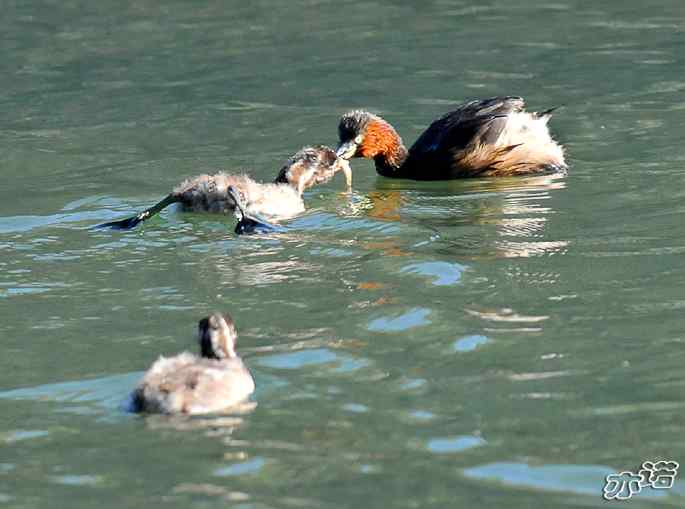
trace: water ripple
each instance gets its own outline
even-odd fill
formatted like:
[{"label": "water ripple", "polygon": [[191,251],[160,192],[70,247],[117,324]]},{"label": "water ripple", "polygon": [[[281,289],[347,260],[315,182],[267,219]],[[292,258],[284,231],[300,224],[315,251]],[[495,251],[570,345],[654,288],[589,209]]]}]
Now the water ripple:
[{"label": "water ripple", "polygon": [[402,268],[400,272],[405,273],[412,273],[421,275],[432,276],[434,279],[431,284],[438,286],[447,286],[455,284],[460,280],[465,267],[457,263],[437,262],[422,262],[408,265]]},{"label": "water ripple", "polygon": [[494,481],[512,486],[545,490],[562,491],[599,497],[607,475],[617,472],[609,467],[590,465],[556,465],[530,466],[524,463],[503,463],[493,463],[470,468],[464,470],[464,475],[469,478],[487,481]]},{"label": "water ripple", "polygon": [[478,436],[465,435],[465,436],[442,438],[435,438],[428,441],[427,446],[428,450],[434,453],[441,454],[447,454],[457,452],[461,452],[465,450],[486,445],[486,441]]},{"label": "water ripple", "polygon": [[427,319],[431,314],[431,310],[426,308],[415,308],[398,316],[392,317],[383,317],[372,320],[368,325],[367,329],[374,332],[398,332],[421,326],[429,323]]},{"label": "water ripple", "polygon": [[239,476],[258,473],[263,468],[266,463],[264,458],[258,457],[242,463],[237,463],[223,467],[218,468],[214,470],[213,474],[218,477],[226,477]]},{"label": "water ripple", "polygon": [[488,342],[489,340],[488,336],[478,335],[472,335],[461,338],[454,342],[453,349],[458,352],[467,352],[475,350]]}]

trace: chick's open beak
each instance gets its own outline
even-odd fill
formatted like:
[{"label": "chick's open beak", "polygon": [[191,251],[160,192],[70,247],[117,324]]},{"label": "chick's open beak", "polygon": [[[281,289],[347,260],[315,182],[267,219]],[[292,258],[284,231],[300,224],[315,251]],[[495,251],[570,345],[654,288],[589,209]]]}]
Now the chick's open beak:
[{"label": "chick's open beak", "polygon": [[344,142],[339,145],[337,149],[336,154],[339,158],[350,159],[355,156],[358,147],[357,143],[353,140],[349,140]]}]

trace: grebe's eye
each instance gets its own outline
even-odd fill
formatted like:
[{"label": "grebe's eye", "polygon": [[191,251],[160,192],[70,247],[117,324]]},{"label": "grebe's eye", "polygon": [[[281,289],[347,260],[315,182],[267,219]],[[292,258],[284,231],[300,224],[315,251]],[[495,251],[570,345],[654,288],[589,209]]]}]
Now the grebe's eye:
[{"label": "grebe's eye", "polygon": [[363,136],[361,135],[357,135],[354,140],[355,143],[359,145],[360,144],[361,144],[363,140]]}]

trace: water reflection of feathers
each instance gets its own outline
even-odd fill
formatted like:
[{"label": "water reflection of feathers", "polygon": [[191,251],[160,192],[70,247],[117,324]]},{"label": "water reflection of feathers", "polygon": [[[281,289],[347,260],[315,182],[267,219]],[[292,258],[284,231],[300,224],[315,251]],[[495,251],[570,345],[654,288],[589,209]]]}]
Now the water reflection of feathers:
[{"label": "water reflection of feathers", "polygon": [[429,193],[434,186],[427,187],[425,192],[420,189],[403,189],[401,182],[395,181],[389,185],[395,189],[373,191],[364,196],[356,195],[343,212],[351,215],[366,216],[380,221],[399,222],[404,217],[418,217],[418,222],[445,237],[444,227],[479,225],[492,225],[495,229],[489,253],[497,257],[524,257],[555,253],[565,250],[568,241],[550,241],[544,239],[548,216],[555,212],[549,204],[552,191],[565,189],[565,181],[562,175],[546,175],[543,176],[441,182],[439,192]]}]

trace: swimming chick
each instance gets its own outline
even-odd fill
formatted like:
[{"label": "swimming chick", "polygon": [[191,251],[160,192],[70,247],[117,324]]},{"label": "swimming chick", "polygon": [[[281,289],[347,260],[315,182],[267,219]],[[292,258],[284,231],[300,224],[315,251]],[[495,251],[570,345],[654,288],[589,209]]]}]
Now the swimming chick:
[{"label": "swimming chick", "polygon": [[305,211],[302,195],[304,190],[316,184],[327,182],[340,170],[345,174],[347,183],[351,186],[351,172],[348,161],[342,158],[338,158],[331,148],[323,146],[303,148],[290,158],[281,169],[274,183],[260,183],[245,175],[234,175],[223,173],[212,175],[201,175],[185,180],[160,202],[136,215],[122,220],[105,223],[97,226],[119,229],[129,229],[157,214],[171,204],[180,203],[185,211],[220,213],[229,213],[235,210],[235,200],[227,192],[230,185],[239,190],[244,200],[245,212],[262,216],[272,220],[287,219]]},{"label": "swimming chick", "polygon": [[432,123],[408,151],[393,127],[383,118],[365,111],[351,111],[342,116],[339,125],[339,144],[337,155],[344,158],[361,157],[374,159],[377,172],[382,176],[420,180],[442,180],[473,177],[512,176],[566,170],[563,148],[551,138],[547,125],[553,109],[537,113],[524,111],[524,99],[512,96],[469,101]]},{"label": "swimming chick", "polygon": [[170,414],[200,414],[220,411],[245,401],[254,390],[255,384],[249,371],[235,351],[237,334],[233,320],[228,314],[215,313],[199,321],[198,327],[201,358],[188,352],[167,358],[161,356],[146,373],[134,391],[132,397],[134,410],[140,412],[150,412]]}]

